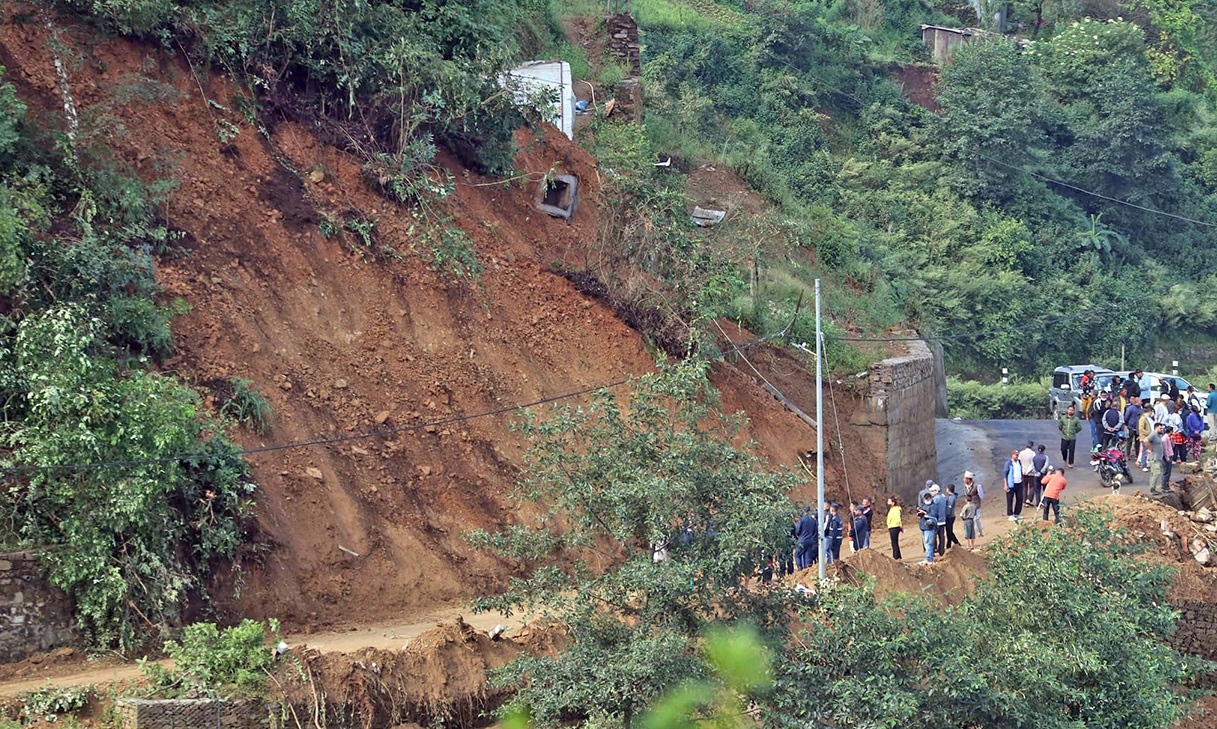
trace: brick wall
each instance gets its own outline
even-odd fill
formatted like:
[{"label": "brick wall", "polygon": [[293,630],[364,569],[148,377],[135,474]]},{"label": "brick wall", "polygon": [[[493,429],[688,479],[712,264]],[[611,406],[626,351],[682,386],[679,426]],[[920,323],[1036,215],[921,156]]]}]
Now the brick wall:
[{"label": "brick wall", "polygon": [[255,699],[184,699],[162,700],[140,699],[118,699],[118,712],[121,729],[268,729],[271,725],[271,713],[265,701]]},{"label": "brick wall", "polygon": [[935,420],[938,390],[933,353],[927,344],[921,341],[908,342],[907,353],[878,362],[870,368],[869,386],[864,417],[854,422],[884,428],[886,445],[887,489],[902,496],[908,503],[912,503],[926,479],[935,478],[937,465]]},{"label": "brick wall", "polygon": [[72,628],[72,604],[64,593],[51,585],[43,578],[40,566],[32,554],[24,552],[0,554],[0,662],[11,662],[58,647],[76,644],[78,637]]}]

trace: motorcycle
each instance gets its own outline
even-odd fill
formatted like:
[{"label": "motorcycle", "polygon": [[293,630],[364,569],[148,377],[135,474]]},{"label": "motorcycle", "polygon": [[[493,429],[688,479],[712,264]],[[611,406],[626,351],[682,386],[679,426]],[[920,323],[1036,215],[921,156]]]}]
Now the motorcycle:
[{"label": "motorcycle", "polygon": [[1098,476],[1102,485],[1118,493],[1120,486],[1133,483],[1133,478],[1128,466],[1126,458],[1122,448],[1122,442],[1114,442],[1107,448],[1097,447],[1091,454],[1091,465]]}]

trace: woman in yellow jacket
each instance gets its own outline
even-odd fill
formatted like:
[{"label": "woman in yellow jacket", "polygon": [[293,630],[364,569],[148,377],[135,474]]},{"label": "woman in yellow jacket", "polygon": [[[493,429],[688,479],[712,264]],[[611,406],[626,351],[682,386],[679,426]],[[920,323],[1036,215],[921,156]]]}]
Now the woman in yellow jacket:
[{"label": "woman in yellow jacket", "polygon": [[888,498],[887,502],[889,509],[887,513],[887,525],[891,541],[892,551],[893,558],[898,561],[902,559],[899,542],[899,536],[903,532],[902,521],[902,510],[900,504],[900,499],[898,495],[893,495]]}]

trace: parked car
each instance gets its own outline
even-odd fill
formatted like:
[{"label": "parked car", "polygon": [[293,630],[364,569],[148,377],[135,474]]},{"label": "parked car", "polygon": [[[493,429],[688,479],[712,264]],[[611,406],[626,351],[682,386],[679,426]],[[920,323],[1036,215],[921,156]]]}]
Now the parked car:
[{"label": "parked car", "polygon": [[[1163,380],[1168,379],[1174,379],[1180,392],[1184,392],[1193,384],[1181,376],[1152,372],[1143,372],[1144,376],[1150,379],[1150,394],[1142,393],[1143,399],[1147,397],[1155,403],[1159,400],[1163,391]],[[1207,392],[1201,392],[1198,387],[1192,403],[1202,407]],[[1131,370],[1115,373],[1127,379],[1132,376]]]},{"label": "parked car", "polygon": [[1050,408],[1053,418],[1058,418],[1070,404],[1074,405],[1078,412],[1082,417],[1081,396],[1081,379],[1086,370],[1095,371],[1096,389],[1108,389],[1116,373],[1110,369],[1093,364],[1057,367],[1054,371],[1050,391]]}]

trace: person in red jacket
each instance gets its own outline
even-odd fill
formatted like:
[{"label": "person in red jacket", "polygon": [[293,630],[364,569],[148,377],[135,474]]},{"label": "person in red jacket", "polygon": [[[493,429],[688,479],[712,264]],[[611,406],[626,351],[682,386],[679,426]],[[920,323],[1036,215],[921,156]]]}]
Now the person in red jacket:
[{"label": "person in red jacket", "polygon": [[1047,522],[1049,508],[1053,510],[1055,523],[1059,525],[1060,517],[1060,499],[1062,491],[1066,488],[1067,482],[1062,468],[1050,469],[1049,473],[1041,478],[1041,483],[1045,486],[1042,500],[1043,512],[1043,520]]}]

